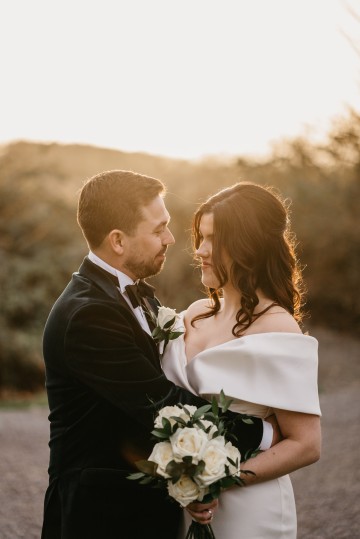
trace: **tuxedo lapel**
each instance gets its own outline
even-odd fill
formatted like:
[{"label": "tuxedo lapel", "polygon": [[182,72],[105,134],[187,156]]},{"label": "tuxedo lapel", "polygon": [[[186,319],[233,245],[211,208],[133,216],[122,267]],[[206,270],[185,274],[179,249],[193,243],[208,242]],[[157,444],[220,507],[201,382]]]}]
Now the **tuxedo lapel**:
[{"label": "tuxedo lapel", "polygon": [[134,319],[137,321],[137,319],[133,311],[127,302],[123,297],[119,290],[113,275],[108,272],[90,261],[86,256],[83,262],[79,269],[79,275],[84,277],[92,281],[100,288],[110,297],[119,302],[124,306]]},{"label": "tuxedo lapel", "polygon": [[[157,351],[156,344],[151,335],[148,334],[140,325],[133,311],[120,292],[113,275],[95,264],[86,256],[79,269],[78,274],[93,282],[97,286],[103,290],[103,292],[126,308],[126,309],[143,333],[145,333]],[[156,313],[160,303],[154,298],[149,298],[150,299],[152,307],[153,305]]]}]

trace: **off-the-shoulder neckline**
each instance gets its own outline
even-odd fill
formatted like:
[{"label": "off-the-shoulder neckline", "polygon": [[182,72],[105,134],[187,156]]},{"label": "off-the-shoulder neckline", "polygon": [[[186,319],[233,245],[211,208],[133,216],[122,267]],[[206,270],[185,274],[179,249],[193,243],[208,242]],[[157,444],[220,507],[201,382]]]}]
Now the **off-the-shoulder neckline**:
[{"label": "off-the-shoulder neckline", "polygon": [[267,337],[276,335],[278,336],[282,336],[302,338],[305,337],[305,338],[313,340],[317,342],[317,340],[315,337],[301,333],[289,332],[264,332],[260,333],[253,333],[244,335],[240,337],[229,340],[219,344],[208,347],[202,350],[190,359],[187,358],[186,353],[185,339],[183,339],[184,343],[184,351],[187,365],[189,365],[195,358],[204,353],[211,350],[233,343],[238,342],[242,342],[246,339],[253,337],[262,337],[266,336]]}]

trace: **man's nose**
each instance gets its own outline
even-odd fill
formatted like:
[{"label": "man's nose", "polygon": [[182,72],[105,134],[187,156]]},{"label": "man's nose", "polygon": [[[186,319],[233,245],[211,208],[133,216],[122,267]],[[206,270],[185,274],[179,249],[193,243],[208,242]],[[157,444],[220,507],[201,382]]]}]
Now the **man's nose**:
[{"label": "man's nose", "polygon": [[167,233],[164,244],[165,243],[167,245],[173,244],[175,243],[175,239],[173,235],[169,229],[167,229]]}]

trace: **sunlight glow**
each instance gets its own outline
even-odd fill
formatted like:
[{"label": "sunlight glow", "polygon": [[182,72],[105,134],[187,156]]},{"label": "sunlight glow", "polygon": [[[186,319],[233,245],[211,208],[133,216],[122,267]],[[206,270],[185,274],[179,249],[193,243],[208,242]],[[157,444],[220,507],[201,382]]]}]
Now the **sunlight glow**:
[{"label": "sunlight glow", "polygon": [[0,108],[0,143],[18,139],[86,143],[128,151],[143,151],[156,154],[192,158],[210,154],[263,154],[269,150],[271,141],[308,132],[315,138],[323,136],[335,116],[343,114],[348,104],[359,109],[360,58],[343,35],[358,35],[355,21],[341,0],[184,0],[180,1],[158,0],[92,0],[34,0],[30,1],[12,0],[3,7],[0,28],[2,82]]}]

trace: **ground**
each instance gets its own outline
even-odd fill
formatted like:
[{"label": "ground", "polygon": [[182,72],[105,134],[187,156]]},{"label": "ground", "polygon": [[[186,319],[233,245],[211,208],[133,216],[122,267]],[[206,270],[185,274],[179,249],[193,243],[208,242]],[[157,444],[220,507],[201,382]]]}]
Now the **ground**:
[{"label": "ground", "polygon": [[[292,474],[298,512],[298,539],[360,539],[360,514],[359,510],[360,488],[360,468],[358,464],[360,441],[360,340],[321,329],[315,329],[310,333],[319,339],[320,347],[319,387],[322,412],[323,449],[320,462]],[[26,409],[0,409],[0,539],[40,539],[43,498],[47,482],[48,446],[48,412],[45,406],[33,406]]]}]

